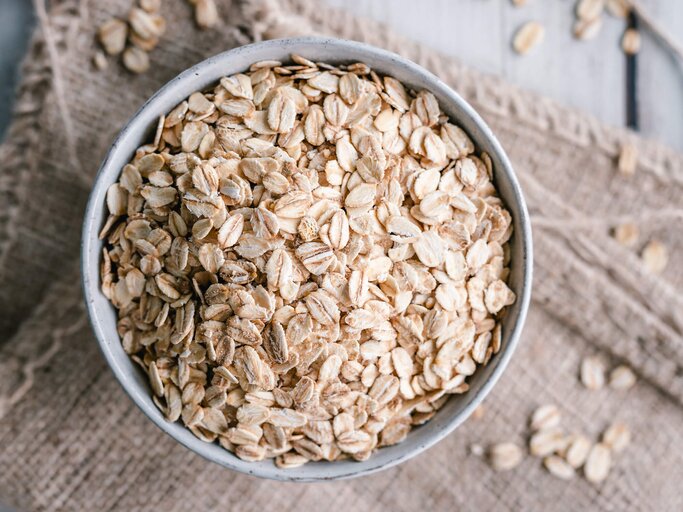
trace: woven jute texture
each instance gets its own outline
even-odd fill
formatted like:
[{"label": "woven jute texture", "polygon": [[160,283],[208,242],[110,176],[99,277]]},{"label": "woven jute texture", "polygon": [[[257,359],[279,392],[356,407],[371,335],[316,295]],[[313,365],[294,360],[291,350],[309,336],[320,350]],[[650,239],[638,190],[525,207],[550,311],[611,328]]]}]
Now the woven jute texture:
[{"label": "woven jute texture", "polygon": [[[124,16],[131,0],[35,0],[39,23],[23,71],[15,119],[0,157],[0,501],[22,510],[245,510],[497,510],[584,510],[683,511],[683,316],[683,222],[683,155],[620,130],[605,127],[588,116],[515,88],[497,78],[485,76],[395,34],[385,27],[306,0],[220,2],[221,28],[201,33],[193,25],[190,4],[184,0],[163,0],[169,30],[153,54],[151,72],[131,77],[115,62],[103,73],[92,69],[94,27],[112,16]],[[184,449],[153,426],[123,393],[101,356],[84,313],[78,275],[80,225],[88,192],[102,157],[120,127],[158,87],[184,69],[210,55],[255,40],[315,33],[360,40],[397,52],[432,70],[472,103],[499,136],[518,173],[533,216],[536,260],[533,303],[522,342],[507,372],[486,403],[483,418],[472,419],[436,447],[399,467],[362,479],[311,485],[266,482],[221,469]],[[554,479],[530,456],[516,470],[495,474],[483,459],[470,454],[469,446],[504,441],[527,442],[529,414],[542,403],[557,403],[563,411],[565,428],[596,438],[615,419],[630,425],[634,442],[615,458],[612,473],[600,486],[578,477],[568,482]],[[638,384],[628,392],[585,390],[576,378],[582,357],[598,353],[610,368],[625,362],[638,373]],[[637,252],[649,238],[663,239],[673,257],[662,276],[647,274]],[[610,236],[610,227],[625,219],[636,219],[643,233],[636,249],[623,249]],[[627,179],[615,172],[615,157],[627,140],[640,148],[637,175]]]}]

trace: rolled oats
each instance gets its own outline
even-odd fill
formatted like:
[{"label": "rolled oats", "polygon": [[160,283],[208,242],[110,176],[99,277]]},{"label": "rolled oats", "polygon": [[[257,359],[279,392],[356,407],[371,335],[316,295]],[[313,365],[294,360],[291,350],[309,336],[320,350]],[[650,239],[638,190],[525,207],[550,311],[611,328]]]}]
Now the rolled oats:
[{"label": "rolled oats", "polygon": [[592,356],[591,357],[587,357],[581,362],[580,375],[581,381],[586,388],[593,390],[597,390],[603,388],[605,383],[605,368],[603,362],[598,357]]},{"label": "rolled oats", "polygon": [[644,265],[648,271],[654,274],[659,274],[663,272],[667,265],[668,261],[668,251],[665,245],[658,240],[651,240],[644,248],[641,255]]},{"label": "rolled oats", "polygon": [[624,423],[614,423],[603,433],[602,440],[603,443],[616,453],[622,451],[630,443],[631,437],[630,429]]},{"label": "rolled oats", "polygon": [[551,427],[537,432],[530,438],[529,449],[531,455],[538,457],[545,457],[563,450],[567,445],[570,439],[559,427]]},{"label": "rolled oats", "polygon": [[621,174],[625,176],[631,176],[635,174],[638,162],[638,151],[635,145],[627,143],[621,147],[617,163],[618,169]]},{"label": "rolled oats", "polygon": [[621,44],[623,51],[628,55],[633,55],[637,54],[640,50],[641,44],[641,36],[639,31],[635,29],[629,28],[624,31]]},{"label": "rolled oats", "polygon": [[613,16],[619,18],[624,18],[628,15],[629,11],[629,5],[627,0],[606,0],[606,10]]},{"label": "rolled oats", "polygon": [[577,19],[574,25],[573,31],[576,38],[582,40],[587,40],[594,39],[599,33],[602,27],[603,22],[601,17],[598,17],[590,19]]},{"label": "rolled oats", "polygon": [[547,470],[553,475],[561,479],[567,480],[572,479],[575,475],[575,470],[567,461],[556,455],[551,455],[544,458],[543,463]]},{"label": "rolled oats", "polygon": [[165,22],[163,18],[157,14],[152,14],[141,8],[134,7],[129,11],[128,21],[133,32],[143,40],[154,40],[161,36],[165,30]]},{"label": "rolled oats", "polygon": [[491,466],[497,471],[506,471],[515,468],[521,463],[524,456],[521,448],[516,443],[499,443],[494,445],[489,448],[489,458],[491,462]]},{"label": "rolled oats", "polygon": [[622,245],[626,247],[631,247],[635,245],[638,239],[639,235],[639,229],[637,225],[630,222],[618,225],[614,230],[614,238]]},{"label": "rolled oats", "polygon": [[533,414],[531,420],[531,429],[534,431],[542,430],[558,426],[560,422],[561,417],[559,409],[553,403],[539,407]]},{"label": "rolled oats", "polygon": [[93,58],[93,64],[97,70],[103,70],[108,67],[108,63],[107,58],[104,52],[98,50],[94,53]]},{"label": "rolled oats", "polygon": [[135,46],[127,47],[123,54],[122,62],[127,69],[132,72],[138,74],[146,72],[150,66],[149,56],[145,51]]},{"label": "rolled oats", "polygon": [[616,390],[629,390],[636,382],[636,376],[632,369],[624,365],[622,365],[615,368],[610,372],[609,381],[609,386]]},{"label": "rolled oats", "polygon": [[214,0],[188,0],[194,6],[195,19],[197,26],[201,29],[207,29],[215,27],[220,21],[216,5]]},{"label": "rolled oats", "polygon": [[521,462],[523,458],[523,453],[521,448],[517,444],[510,442],[504,442],[493,445],[489,450],[489,456],[492,467],[498,471],[504,471],[512,469],[518,466]]},{"label": "rolled oats", "polygon": [[590,452],[592,446],[590,440],[585,436],[581,435],[577,435],[572,440],[567,449],[565,456],[567,463],[576,470],[584,464]]},{"label": "rolled oats", "polygon": [[112,55],[117,55],[124,51],[128,30],[126,22],[115,18],[109,20],[100,26],[98,30],[98,36],[99,40],[107,54]]},{"label": "rolled oats", "polygon": [[523,25],[516,33],[513,40],[513,48],[519,55],[524,55],[530,52],[533,48],[537,46],[543,41],[545,34],[545,28],[539,23],[534,20]]},{"label": "rolled oats", "polygon": [[[107,21],[99,27],[97,35],[100,43],[108,55],[122,55],[122,62],[125,68],[134,73],[138,74],[146,72],[150,66],[148,52],[152,51],[158,44],[166,29],[166,21],[160,13],[161,0],[139,0],[138,6],[133,6],[128,13],[126,21],[114,18]],[[104,69],[107,63],[100,51],[94,55],[94,63],[99,70]],[[162,133],[158,130],[154,145],[157,146]]]},{"label": "rolled oats", "polygon": [[611,467],[611,452],[608,446],[602,443],[597,443],[590,451],[584,466],[584,473],[587,480],[593,483],[599,483],[605,480]]},{"label": "rolled oats", "polygon": [[[474,144],[460,127],[448,123],[432,93],[410,91],[392,77],[378,77],[366,65],[328,66],[293,55],[294,67],[278,62],[255,63],[248,72],[222,78],[213,88],[193,93],[159,121],[153,144],[140,149],[106,194],[108,217],[103,234],[102,290],[118,310],[123,348],[146,368],[155,402],[170,422],[180,420],[201,440],[218,443],[246,461],[274,458],[278,467],[295,467],[310,460],[367,459],[374,449],[403,441],[412,427],[428,421],[450,396],[470,389],[466,379],[501,349],[500,317],[516,297],[505,282],[509,270],[502,258],[511,230],[511,218],[493,189],[490,159],[476,156]],[[130,12],[131,30],[143,40],[154,41],[162,31],[157,2],[147,0]],[[494,467],[505,469],[520,463],[521,448],[503,443],[492,450]],[[136,43],[123,52],[127,67],[141,71],[148,65],[147,53]],[[198,24],[208,27],[217,22],[213,1],[194,0]],[[539,428],[553,425],[552,413],[537,417]]]},{"label": "rolled oats", "polygon": [[605,6],[605,0],[578,0],[576,7],[576,14],[579,19],[588,21],[593,20],[601,16]]}]

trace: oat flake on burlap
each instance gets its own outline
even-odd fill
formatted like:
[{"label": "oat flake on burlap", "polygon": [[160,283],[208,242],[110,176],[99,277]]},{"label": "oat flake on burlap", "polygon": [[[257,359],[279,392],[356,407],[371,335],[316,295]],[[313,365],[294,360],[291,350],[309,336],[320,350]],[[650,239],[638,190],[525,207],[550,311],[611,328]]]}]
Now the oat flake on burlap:
[{"label": "oat flake on burlap", "polygon": [[[517,89],[499,79],[481,74],[393,33],[382,25],[305,0],[219,1],[222,26],[202,33],[195,28],[190,4],[183,0],[164,0],[169,30],[151,56],[151,71],[134,78],[113,61],[105,71],[94,72],[91,62],[95,27],[111,17],[127,13],[129,0],[92,1],[36,0],[39,25],[24,66],[14,122],[0,152],[0,386],[0,501],[22,510],[207,510],[239,504],[240,510],[309,510],[324,503],[329,509],[364,510],[682,510],[683,496],[679,491],[683,468],[683,258],[677,257],[682,248],[683,156],[657,144],[603,125],[586,115]],[[506,374],[486,402],[484,417],[468,422],[433,449],[400,466],[372,476],[344,482],[307,485],[266,482],[219,468],[186,450],[153,426],[125,395],[105,365],[85,317],[78,280],[80,224],[89,189],[102,157],[120,127],[158,87],[187,67],[213,54],[253,40],[314,33],[360,40],[395,51],[435,72],[475,106],[500,138],[518,172],[534,221],[535,263],[534,299],[523,339]],[[539,460],[527,456],[517,468],[503,473],[493,472],[484,459],[471,454],[468,446],[509,441],[525,446],[530,413],[547,402],[561,406],[564,428],[597,438],[615,420],[629,426],[633,441],[613,459],[610,475],[598,485],[579,477],[566,482],[550,475]],[[581,360],[597,354],[612,368],[622,363],[634,368],[639,380],[629,391],[585,389],[578,380]],[[660,276],[647,272],[638,255],[642,247],[625,248],[610,236],[610,228],[631,219],[640,223],[642,245],[652,238],[665,242],[671,258]],[[620,149],[626,142],[638,146],[638,168],[633,176],[621,176],[615,166]]]}]

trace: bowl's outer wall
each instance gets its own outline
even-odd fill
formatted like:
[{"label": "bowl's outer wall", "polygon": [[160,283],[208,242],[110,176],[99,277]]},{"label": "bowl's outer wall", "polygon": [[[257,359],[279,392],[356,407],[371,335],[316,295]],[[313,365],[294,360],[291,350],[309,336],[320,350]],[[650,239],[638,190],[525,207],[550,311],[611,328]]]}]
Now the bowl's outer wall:
[{"label": "bowl's outer wall", "polygon": [[[100,169],[87,207],[82,239],[82,272],[84,292],[93,328],[107,361],[124,388],[134,401],[155,424],[185,446],[212,461],[232,469],[257,476],[281,480],[307,481],[346,478],[366,474],[392,466],[417,454],[450,433],[468,417],[494,385],[506,365],[518,341],[529,303],[532,271],[531,230],[524,200],[508,159],[491,131],[469,105],[437,78],[420,67],[392,53],[356,42],[319,38],[299,38],[264,42],[238,48],[210,58],[173,79],[151,98],[121,131]],[[287,62],[291,53],[300,54],[312,60],[334,63],[364,62],[380,73],[391,75],[416,90],[429,90],[436,96],[442,109],[471,136],[479,151],[485,151],[492,157],[495,183],[502,198],[512,215],[515,229],[511,242],[511,268],[510,285],[518,297],[503,321],[503,343],[501,351],[486,367],[480,368],[470,380],[470,391],[462,395],[454,395],[428,423],[411,431],[404,443],[380,449],[364,462],[347,461],[310,463],[298,468],[285,470],[277,468],[271,461],[245,462],[217,445],[204,443],[179,423],[169,424],[153,403],[146,378],[123,350],[116,329],[116,311],[100,291],[99,268],[102,246],[98,233],[106,217],[106,189],[118,179],[122,167],[130,161],[136,148],[150,140],[160,115],[166,113],[193,92],[214,85],[220,77],[244,71],[254,62],[273,59]]]}]

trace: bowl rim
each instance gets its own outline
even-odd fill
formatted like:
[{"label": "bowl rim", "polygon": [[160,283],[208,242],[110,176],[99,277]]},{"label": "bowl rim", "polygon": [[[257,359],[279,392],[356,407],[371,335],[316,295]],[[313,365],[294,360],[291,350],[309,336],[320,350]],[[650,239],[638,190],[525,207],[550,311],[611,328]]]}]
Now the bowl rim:
[{"label": "bowl rim", "polygon": [[[85,211],[81,242],[81,283],[91,325],[104,358],[120,385],[140,410],[161,430],[186,448],[210,461],[239,472],[273,480],[305,482],[344,479],[366,475],[390,468],[415,456],[434,445],[452,432],[466,420],[490,392],[505,370],[518,344],[530,304],[533,268],[532,233],[528,211],[518,180],[505,151],[491,130],[474,108],[449,86],[423,67],[392,52],[364,43],[328,37],[309,36],[262,41],[242,46],[217,54],[198,63],[172,78],[148,99],[124,125],[116,136],[96,174]],[[205,443],[183,428],[192,439],[176,433],[155,407],[144,400],[136,384],[125,376],[117,358],[108,346],[102,323],[94,303],[94,296],[101,293],[99,280],[90,280],[88,270],[93,264],[99,269],[99,260],[91,261],[91,246],[104,244],[97,236],[101,228],[95,223],[100,217],[97,212],[102,209],[101,198],[105,182],[102,178],[116,153],[127,149],[120,146],[123,139],[138,124],[143,113],[155,108],[156,104],[206,67],[258,49],[282,50],[282,46],[325,45],[370,54],[379,59],[399,64],[412,74],[420,76],[428,82],[467,116],[481,132],[496,154],[502,166],[495,171],[505,174],[510,184],[515,205],[518,209],[519,221],[514,227],[519,236],[522,259],[522,278],[519,284],[521,291],[517,296],[518,311],[516,320],[511,327],[506,343],[496,357],[500,359],[489,377],[472,396],[468,393],[469,401],[462,410],[440,429],[411,447],[407,447],[388,461],[373,464],[373,457],[363,462],[355,462],[356,469],[344,472],[329,470],[337,463],[329,462],[316,477],[298,475],[297,468],[283,470],[273,466],[272,470],[264,470],[253,463],[243,461],[214,443]],[[219,460],[216,450],[231,454],[234,460]]]}]

